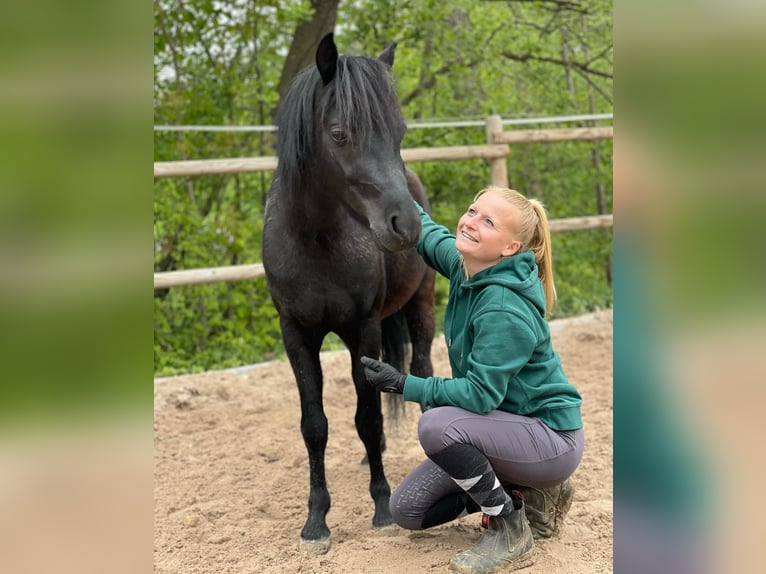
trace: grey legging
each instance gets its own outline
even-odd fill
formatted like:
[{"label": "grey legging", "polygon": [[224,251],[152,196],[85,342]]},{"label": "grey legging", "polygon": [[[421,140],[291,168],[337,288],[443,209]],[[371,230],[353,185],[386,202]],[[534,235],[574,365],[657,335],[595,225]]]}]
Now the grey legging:
[{"label": "grey legging", "polygon": [[[482,416],[456,407],[447,406],[430,409],[422,414],[418,428],[419,440],[426,454],[431,455],[455,443],[471,444],[487,457],[501,483],[544,488],[560,483],[574,472],[582,457],[584,442],[584,430],[554,431],[539,420],[496,410]],[[391,496],[390,507],[395,522],[405,528],[415,530],[423,528],[425,514],[438,502],[464,492],[440,467],[428,458],[403,479]]]}]

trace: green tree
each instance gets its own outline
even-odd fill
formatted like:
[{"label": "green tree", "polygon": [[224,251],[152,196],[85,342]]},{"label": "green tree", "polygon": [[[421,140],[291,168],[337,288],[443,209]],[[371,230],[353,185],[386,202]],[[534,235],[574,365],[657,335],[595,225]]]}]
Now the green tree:
[{"label": "green tree", "polygon": [[[341,53],[377,55],[392,41],[398,42],[393,74],[407,120],[482,119],[492,112],[510,118],[607,112],[612,110],[612,5],[610,1],[569,2],[564,0],[491,2],[457,0],[452,2],[376,0],[273,0],[267,1],[155,0],[155,125],[264,125],[272,122],[281,93],[296,71],[312,62],[316,41],[333,26]],[[155,292],[155,370],[160,375],[251,363],[282,354],[277,318],[263,280],[175,288]],[[258,262],[263,205],[271,173],[155,179],[155,272]],[[552,218],[612,212],[611,141],[513,145],[507,166],[512,187],[544,201]],[[554,234],[554,261],[560,301],[553,316],[576,314],[612,305],[610,271],[611,229]],[[274,132],[155,132],[155,161],[274,155]],[[431,162],[412,165],[426,185],[436,219],[452,227],[474,193],[488,183],[489,167],[479,159],[455,162]],[[460,129],[410,129],[402,147],[427,147],[486,143],[483,127]],[[446,299],[446,282],[437,285],[438,317]]]}]

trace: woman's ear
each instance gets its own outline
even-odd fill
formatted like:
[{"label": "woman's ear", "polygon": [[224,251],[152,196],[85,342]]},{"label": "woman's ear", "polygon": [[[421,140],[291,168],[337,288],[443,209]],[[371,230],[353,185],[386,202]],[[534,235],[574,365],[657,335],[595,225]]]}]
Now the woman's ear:
[{"label": "woman's ear", "polygon": [[508,257],[515,254],[520,250],[521,244],[519,241],[513,241],[511,244],[507,245],[501,254],[504,257]]}]

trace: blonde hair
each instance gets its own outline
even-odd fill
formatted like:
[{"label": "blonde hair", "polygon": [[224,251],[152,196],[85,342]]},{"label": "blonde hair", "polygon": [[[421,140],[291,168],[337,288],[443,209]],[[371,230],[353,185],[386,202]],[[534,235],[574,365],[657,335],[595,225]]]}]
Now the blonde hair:
[{"label": "blonde hair", "polygon": [[546,210],[541,202],[535,199],[529,199],[517,191],[507,188],[495,186],[490,186],[478,192],[474,198],[474,202],[483,194],[490,191],[498,193],[509,203],[516,208],[519,215],[518,221],[513,222],[516,238],[521,244],[519,252],[531,250],[538,268],[538,275],[543,285],[546,299],[546,318],[550,314],[556,299],[556,293],[553,274],[552,252],[550,232]]}]

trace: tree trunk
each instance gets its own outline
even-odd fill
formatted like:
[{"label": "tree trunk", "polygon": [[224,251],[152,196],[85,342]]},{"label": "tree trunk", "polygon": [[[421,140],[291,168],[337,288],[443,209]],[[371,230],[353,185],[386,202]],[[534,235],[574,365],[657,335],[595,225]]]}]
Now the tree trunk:
[{"label": "tree trunk", "polygon": [[[597,210],[599,214],[605,214],[607,210],[605,188],[604,183],[600,180],[596,185],[596,196]],[[600,166],[601,160],[598,146],[598,142],[594,141],[591,150],[592,165],[596,170]],[[612,270],[612,256],[610,253],[605,260],[605,276],[609,285],[612,286],[613,277]],[[588,95],[589,111],[591,114],[595,113],[595,106],[592,85],[588,83]],[[585,43],[583,49],[586,61],[590,59],[589,48]],[[581,16],[582,25],[586,27],[586,19]],[[609,230],[604,229],[603,233],[608,236]]]},{"label": "tree trunk", "polygon": [[314,10],[312,17],[298,24],[283,67],[277,89],[280,99],[284,96],[293,78],[303,69],[314,62],[316,49],[322,37],[328,33],[333,31],[335,26],[339,0],[312,0],[311,3]]}]

